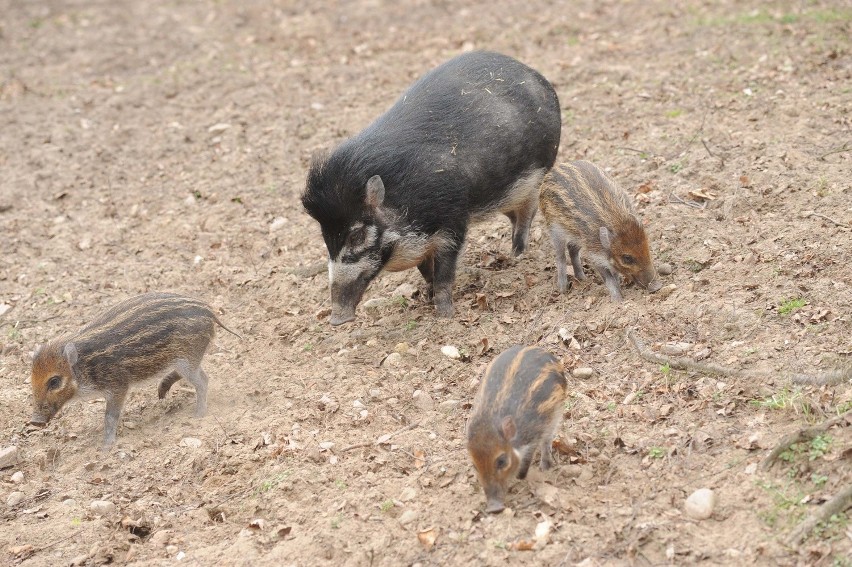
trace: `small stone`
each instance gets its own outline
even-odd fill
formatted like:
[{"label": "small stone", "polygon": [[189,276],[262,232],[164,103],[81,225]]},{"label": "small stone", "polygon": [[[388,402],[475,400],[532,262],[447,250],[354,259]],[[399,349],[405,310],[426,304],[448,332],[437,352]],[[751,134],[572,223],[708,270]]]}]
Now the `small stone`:
[{"label": "small stone", "polygon": [[666,343],[661,347],[661,351],[665,354],[672,356],[680,356],[682,355],[692,348],[692,344],[685,342],[677,342],[675,343]]},{"label": "small stone", "polygon": [[673,266],[668,263],[661,263],[656,266],[659,275],[670,275],[673,271]]},{"label": "small stone", "polygon": [[401,342],[403,343],[399,343],[395,346],[394,351],[398,353],[403,355],[408,353],[410,348],[410,345],[406,342]]},{"label": "small stone", "polygon": [[73,498],[68,498],[64,500],[63,499],[62,504],[65,506],[70,508],[75,507],[76,507],[77,503]]},{"label": "small stone", "polygon": [[416,511],[409,509],[401,514],[398,520],[400,524],[404,526],[409,524],[413,522],[417,519],[418,515]]},{"label": "small stone", "polygon": [[383,305],[388,301],[383,298],[373,298],[364,302],[363,305],[364,309],[373,310],[377,309]]},{"label": "small stone", "polygon": [[186,437],[181,440],[180,445],[193,449],[197,449],[201,447],[202,441],[199,439],[191,437]]},{"label": "small stone", "polygon": [[25,499],[25,493],[18,491],[14,491],[8,495],[7,500],[7,506],[11,508],[12,507],[16,506]]},{"label": "small stone", "polygon": [[269,233],[275,232],[279,230],[285,226],[289,222],[287,218],[281,217],[276,217],[272,222],[269,227]]},{"label": "small stone", "polygon": [[589,367],[578,367],[573,370],[572,373],[573,376],[580,379],[587,379],[592,377],[594,373],[593,369]]},{"label": "small stone", "polygon": [[19,484],[23,482],[24,480],[24,476],[23,472],[19,471],[16,471],[11,477],[11,481],[15,484]]},{"label": "small stone", "polygon": [[73,567],[84,566],[89,558],[89,554],[83,554],[76,556],[71,560],[69,564]]},{"label": "small stone", "polygon": [[359,400],[357,399],[353,401],[353,407],[356,409],[360,410],[365,408],[366,406]]},{"label": "small stone", "polygon": [[194,195],[190,194],[184,199],[184,203],[187,205],[191,206],[196,204],[196,199]]},{"label": "small stone", "polygon": [[402,355],[397,352],[392,352],[385,358],[383,364],[387,366],[399,366],[402,361]]},{"label": "small stone", "polygon": [[459,400],[450,399],[442,401],[439,405],[439,407],[444,410],[451,410],[455,408],[459,404]]},{"label": "small stone", "polygon": [[369,390],[370,399],[375,401],[381,399],[381,390],[377,388],[374,388]]},{"label": "small stone", "polygon": [[678,287],[674,284],[670,284],[664,287],[656,294],[660,297],[664,299],[671,295]]},{"label": "small stone", "polygon": [[696,520],[703,520],[711,517],[716,503],[716,498],[715,493],[710,489],[706,488],[702,488],[695,491],[686,499],[685,508],[687,515]]},{"label": "small stone", "polygon": [[167,545],[166,548],[166,552],[173,555],[177,553],[178,551],[178,547],[174,545]]},{"label": "small stone", "polygon": [[421,390],[415,390],[413,394],[413,398],[415,406],[425,411],[431,411],[434,407],[434,401],[429,394]]},{"label": "small stone", "polygon": [[335,446],[335,442],[320,442],[319,445],[320,449],[325,451],[329,450]]},{"label": "small stone", "polygon": [[18,446],[11,446],[0,449],[0,470],[15,465],[18,461]]},{"label": "small stone", "polygon": [[231,125],[227,123],[218,123],[208,128],[208,132],[212,134],[219,134],[225,131],[231,127]]},{"label": "small stone", "polygon": [[159,546],[164,546],[169,543],[171,534],[168,530],[161,530],[156,532],[150,537],[149,541],[152,545]]},{"label": "small stone", "polygon": [[103,516],[108,515],[112,513],[116,510],[116,506],[112,502],[104,500],[95,500],[90,504],[89,508],[94,514]]},{"label": "small stone", "polygon": [[405,487],[402,491],[398,499],[403,502],[407,502],[414,499],[417,494],[417,490],[413,487]]},{"label": "small stone", "polygon": [[82,251],[88,250],[91,246],[91,238],[89,237],[84,237],[78,244],[78,248]]},{"label": "small stone", "polygon": [[461,355],[457,347],[450,345],[446,345],[441,348],[441,353],[449,358],[457,360],[461,358]]},{"label": "small stone", "polygon": [[752,475],[756,473],[757,469],[757,463],[751,463],[745,467],[745,474]]},{"label": "small stone", "polygon": [[396,288],[392,294],[392,296],[400,296],[408,299],[412,299],[419,291],[417,287],[410,283],[407,282],[400,285]]}]

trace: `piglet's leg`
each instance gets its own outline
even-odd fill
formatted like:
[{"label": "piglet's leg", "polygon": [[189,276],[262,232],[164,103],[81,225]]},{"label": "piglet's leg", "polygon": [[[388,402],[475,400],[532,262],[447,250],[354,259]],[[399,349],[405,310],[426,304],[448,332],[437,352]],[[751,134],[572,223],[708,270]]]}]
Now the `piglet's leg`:
[{"label": "piglet's leg", "polygon": [[567,289],[567,273],[566,252],[567,240],[562,230],[555,225],[551,227],[551,239],[554,249],[557,272],[557,286],[560,293],[564,293]]},{"label": "piglet's leg", "polygon": [[209,379],[205,372],[199,366],[195,366],[185,359],[181,359],[175,363],[175,372],[178,373],[195,387],[196,393],[196,408],[195,417],[203,417],[207,411],[207,396]]},{"label": "piglet's leg", "polygon": [[611,298],[614,303],[620,303],[623,299],[622,295],[620,291],[620,286],[618,276],[611,271],[607,266],[597,266],[596,270],[604,281],[604,283],[610,294]]},{"label": "piglet's leg", "polygon": [[515,211],[508,215],[512,223],[513,230],[512,243],[513,256],[519,256],[525,251],[528,244],[529,234],[531,225],[536,213],[538,204],[538,196],[536,191],[534,199],[530,199]]},{"label": "piglet's leg", "polygon": [[121,413],[127,393],[127,388],[120,388],[111,392],[106,395],[105,431],[102,451],[108,451],[115,442],[117,433],[117,428]]},{"label": "piglet's leg", "polygon": [[578,245],[568,244],[568,249],[571,261],[573,267],[574,275],[577,280],[581,281],[586,279],[583,269],[582,263],[580,259],[580,248]]},{"label": "piglet's leg", "polygon": [[552,449],[552,441],[550,437],[546,436],[542,442],[540,448],[541,455],[540,464],[540,470],[545,471],[549,470],[553,464],[551,451]]},{"label": "piglet's leg", "polygon": [[175,383],[181,379],[181,376],[176,372],[172,372],[162,379],[158,387],[158,399],[164,399],[170,389]]},{"label": "piglet's leg", "polygon": [[434,295],[433,299],[438,317],[447,318],[452,317],[454,313],[454,309],[452,301],[452,290],[456,273],[456,266],[460,250],[463,240],[444,250],[435,253],[434,260],[434,264],[433,283]]},{"label": "piglet's leg", "polygon": [[520,462],[517,477],[522,480],[526,478],[535,450],[535,446],[531,444],[521,450]]}]

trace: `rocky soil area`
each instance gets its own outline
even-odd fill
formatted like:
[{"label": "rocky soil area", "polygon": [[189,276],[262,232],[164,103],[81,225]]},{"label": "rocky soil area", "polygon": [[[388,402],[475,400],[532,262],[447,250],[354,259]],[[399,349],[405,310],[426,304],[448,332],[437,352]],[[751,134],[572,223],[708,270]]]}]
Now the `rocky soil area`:
[{"label": "rocky soil area", "polygon": [[[796,383],[794,375],[825,376],[852,363],[852,9],[847,1],[538,1],[173,1],[0,0],[0,563],[12,565],[504,565],[852,565],[850,511],[830,513],[799,539],[790,536],[799,524],[852,484],[852,390],[848,379],[821,385]],[[511,259],[510,224],[502,217],[473,227],[459,268],[453,320],[436,320],[417,270],[383,275],[371,285],[353,323],[332,328],[323,238],[298,201],[311,155],[359,132],[421,74],[464,50],[501,50],[536,68],[555,84],[564,114],[559,160],[588,159],[604,167],[633,198],[648,228],[654,257],[672,267],[657,295],[626,287],[624,304],[613,305],[596,275],[558,295],[551,244],[536,218],[528,254]],[[183,382],[158,401],[153,384],[133,391],[126,404],[115,449],[101,455],[104,402],[72,402],[44,429],[31,428],[30,359],[36,346],[83,324],[110,303],[153,289],[202,297],[242,339],[221,331],[204,363],[212,382],[208,417],[194,420],[194,391]],[[555,449],[556,468],[513,483],[504,514],[489,515],[465,449],[465,423],[482,370],[497,353],[517,342],[540,345],[563,359],[570,391]],[[785,435],[833,420],[828,426],[785,448],[769,469],[761,465]],[[641,357],[628,331],[651,352],[704,365],[687,367]]]}]

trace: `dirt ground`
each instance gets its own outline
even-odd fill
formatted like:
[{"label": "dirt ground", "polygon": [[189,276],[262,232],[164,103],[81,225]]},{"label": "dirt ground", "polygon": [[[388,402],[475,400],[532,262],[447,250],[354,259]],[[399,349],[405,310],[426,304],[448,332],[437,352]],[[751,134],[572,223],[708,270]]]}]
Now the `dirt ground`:
[{"label": "dirt ground", "polygon": [[[379,565],[800,565],[849,566],[852,546],[848,511],[827,519],[799,546],[785,543],[792,528],[852,481],[852,429],[846,421],[791,449],[768,471],[756,467],[784,435],[851,409],[851,385],[803,386],[790,383],[789,373],[817,374],[850,365],[852,333],[852,6],[847,2],[622,1],[348,2],[0,0],[0,447],[17,446],[18,464],[0,471],[0,564]],[[564,111],[560,160],[586,158],[603,166],[634,198],[648,228],[655,258],[674,267],[657,295],[627,287],[623,305],[613,305],[597,277],[575,284],[566,296],[555,292],[552,247],[537,218],[528,254],[511,260],[508,220],[500,217],[472,228],[455,287],[456,318],[437,321],[417,270],[383,275],[371,285],[353,323],[332,329],[323,238],[298,201],[310,156],[361,130],[422,73],[465,49],[501,50],[538,69],[554,83]],[[211,380],[210,414],[194,420],[194,391],[182,382],[161,402],[150,384],[131,393],[113,452],[100,455],[104,402],[70,402],[46,429],[30,429],[29,363],[35,346],[83,324],[106,305],[149,290],[176,291],[206,299],[242,340],[221,331],[204,363]],[[464,426],[479,376],[496,353],[517,342],[542,345],[564,360],[570,385],[554,470],[513,483],[506,513],[489,516],[465,449]],[[651,349],[753,373],[746,377],[690,372],[642,360],[625,335],[632,326]],[[685,498],[698,488],[712,488],[718,500],[711,519],[694,520],[683,511]],[[101,515],[89,507],[94,500],[109,500],[116,508]],[[442,355],[445,344],[460,348],[461,361]]]}]

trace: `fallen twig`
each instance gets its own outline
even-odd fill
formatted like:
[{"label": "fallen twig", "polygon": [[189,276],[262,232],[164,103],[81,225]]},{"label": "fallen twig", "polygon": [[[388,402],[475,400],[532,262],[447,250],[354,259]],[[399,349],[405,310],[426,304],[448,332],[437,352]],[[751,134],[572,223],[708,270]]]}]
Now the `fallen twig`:
[{"label": "fallen twig", "polygon": [[776,447],[774,448],[761,464],[761,470],[767,470],[772,467],[775,462],[782,453],[797,443],[811,440],[835,425],[839,424],[844,422],[852,416],[852,410],[849,410],[844,413],[824,421],[818,425],[801,429],[796,432],[783,437]]},{"label": "fallen twig", "polygon": [[821,506],[812,514],[793,529],[787,539],[787,543],[794,546],[798,544],[821,522],[825,523],[834,515],[842,512],[852,505],[852,484],[850,484]]},{"label": "fallen twig", "polygon": [[54,541],[51,543],[36,549],[34,552],[42,552],[47,550],[53,547],[62,542],[75,537],[80,534],[83,530],[78,530],[66,536]]},{"label": "fallen twig", "polygon": [[686,358],[675,358],[658,354],[649,349],[636,334],[634,328],[629,328],[627,332],[627,337],[633,344],[641,358],[651,362],[663,365],[668,364],[670,368],[685,370],[691,370],[709,374],[714,374],[726,376],[744,376],[744,372],[714,364],[708,364],[702,363]]},{"label": "fallen twig", "polygon": [[[627,331],[627,337],[633,344],[642,359],[662,365],[668,364],[671,368],[725,376],[746,377],[762,377],[777,376],[777,373],[764,373],[734,369],[711,363],[701,363],[688,358],[676,358],[656,353],[648,348],[631,327]],[[822,385],[836,385],[852,378],[852,366],[843,369],[829,371],[813,376],[801,374],[783,374],[781,378],[788,379],[797,384]]]},{"label": "fallen twig", "polygon": [[834,154],[843,153],[850,151],[852,151],[852,146],[851,148],[847,142],[841,147],[827,152],[823,154],[816,159],[823,161],[827,157]]},{"label": "fallen twig", "polygon": [[699,204],[697,203],[684,201],[684,200],[672,192],[669,192],[669,198],[670,202],[673,198],[676,204],[682,204],[692,208],[700,209],[700,210],[705,208],[707,204]]},{"label": "fallen twig", "polygon": [[791,381],[798,384],[803,384],[820,386],[825,385],[835,385],[852,380],[852,366],[842,369],[824,373],[817,376],[810,376],[798,374],[791,376]]},{"label": "fallen twig", "polygon": [[392,433],[383,435],[373,441],[364,442],[350,445],[341,449],[340,452],[346,452],[354,449],[383,444],[388,442],[392,438],[402,433],[413,429],[419,426],[420,422],[414,422]]},{"label": "fallen twig", "polygon": [[818,217],[827,220],[831,222],[837,226],[844,228],[850,228],[850,226],[825,215],[814,211],[809,211],[802,216],[809,217]]}]

